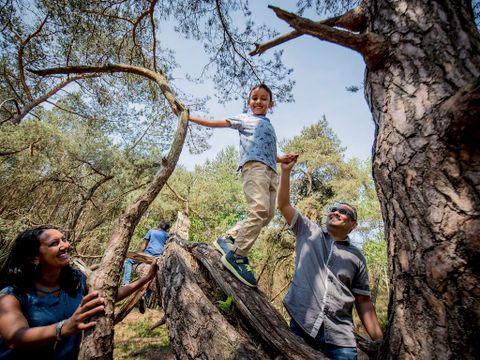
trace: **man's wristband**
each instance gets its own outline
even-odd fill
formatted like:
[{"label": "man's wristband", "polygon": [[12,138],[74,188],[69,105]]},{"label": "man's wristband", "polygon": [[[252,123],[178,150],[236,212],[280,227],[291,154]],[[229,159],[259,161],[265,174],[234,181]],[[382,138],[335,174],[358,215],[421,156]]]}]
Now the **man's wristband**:
[{"label": "man's wristband", "polygon": [[56,341],[60,341],[63,340],[61,336],[61,331],[63,326],[65,322],[65,320],[59,321],[61,322],[56,323],[55,333],[56,337]]}]

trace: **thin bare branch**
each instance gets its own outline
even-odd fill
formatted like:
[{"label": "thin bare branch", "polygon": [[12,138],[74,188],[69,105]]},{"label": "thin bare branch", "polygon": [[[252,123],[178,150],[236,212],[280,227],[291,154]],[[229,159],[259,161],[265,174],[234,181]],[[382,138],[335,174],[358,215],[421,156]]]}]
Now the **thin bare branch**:
[{"label": "thin bare branch", "polygon": [[46,103],[48,103],[62,111],[78,116],[85,119],[93,119],[82,114],[66,108],[59,105],[58,104],[48,100],[45,100]]},{"label": "thin bare branch", "polygon": [[25,40],[21,41],[18,51],[18,66],[20,78],[20,81],[23,87],[26,96],[31,102],[33,99],[30,90],[26,82],[24,69],[23,58],[25,48],[32,39],[40,33],[48,18],[49,15],[48,12],[44,19],[35,31],[28,36]]},{"label": "thin bare branch", "polygon": [[235,53],[241,57],[248,65],[259,82],[261,80],[256,71],[255,68],[246,56],[239,51],[236,46],[235,47],[236,42],[233,38],[229,30],[223,14],[221,10],[221,7],[220,0],[215,1],[216,5],[216,9],[222,25],[224,32],[228,39]]},{"label": "thin bare branch", "polygon": [[[13,98],[8,98],[10,99],[7,99],[1,102],[0,104],[0,108],[3,108],[6,103],[10,101],[15,102],[17,101]],[[6,108],[4,109],[8,111],[8,109]]]},{"label": "thin bare branch", "polygon": [[[342,15],[323,20],[315,23],[319,24],[342,28],[354,32],[360,32],[364,30],[366,26],[365,4],[363,1],[359,6],[349,11]],[[260,55],[272,48],[301,36],[304,32],[296,30],[278,37],[262,44],[256,44],[256,49],[249,53],[250,56]]]},{"label": "thin bare branch", "polygon": [[[20,123],[25,116],[32,110],[37,106],[44,102],[59,91],[69,84],[75,81],[87,78],[98,76],[99,75],[84,75],[80,76],[76,76],[68,78],[58,84],[49,91],[42,96],[36,99],[25,105],[21,111],[17,115],[13,117],[12,122],[16,124]],[[32,71],[27,69],[28,71]]]},{"label": "thin bare branch", "polygon": [[154,8],[156,1],[152,1],[151,7],[151,11],[149,15],[152,31],[152,46],[153,64],[153,68],[156,72],[157,70],[157,66],[156,47],[156,34],[155,27],[154,12]]},{"label": "thin bare branch", "polygon": [[76,157],[76,160],[82,163],[87,165],[96,173],[100,175],[105,178],[113,178],[113,176],[109,175],[107,175],[101,171],[99,170],[93,165],[88,161],[80,158],[78,157]]},{"label": "thin bare branch", "polygon": [[148,16],[153,17],[154,8],[157,2],[157,0],[152,0],[150,4],[149,9],[144,12],[137,18],[133,24],[132,33],[133,42],[135,46],[139,46],[136,42],[136,36],[137,28],[143,19]]}]

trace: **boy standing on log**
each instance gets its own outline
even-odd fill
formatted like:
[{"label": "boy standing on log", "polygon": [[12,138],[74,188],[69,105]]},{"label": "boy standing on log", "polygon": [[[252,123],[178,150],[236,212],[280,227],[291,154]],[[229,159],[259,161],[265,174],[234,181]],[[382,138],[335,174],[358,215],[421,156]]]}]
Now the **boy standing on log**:
[{"label": "boy standing on log", "polygon": [[278,208],[296,236],[296,256],[294,277],[284,301],[285,306],[291,317],[290,328],[297,335],[305,339],[308,344],[333,359],[357,359],[356,343],[353,330],[352,309],[354,304],[365,329],[373,340],[380,340],[383,336],[370,295],[367,267],[365,259],[360,250],[350,244],[349,234],[357,225],[357,212],[350,204],[340,203],[331,208],[326,220],[326,231],[306,218],[291,206],[289,197],[290,173],[296,160],[282,164],[278,198]]},{"label": "boy standing on log", "polygon": [[247,103],[251,113],[244,114],[220,120],[210,120],[191,116],[189,120],[199,125],[214,128],[232,128],[238,130],[240,137],[240,163],[238,168],[241,172],[241,180],[243,189],[248,205],[248,213],[246,218],[227,231],[226,236],[218,239],[214,242],[214,246],[223,253],[222,260],[223,264],[241,281],[251,287],[256,287],[256,280],[249,263],[247,255],[258,236],[262,228],[268,224],[274,215],[278,177],[276,167],[276,162],[290,162],[298,156],[293,154],[277,156],[276,134],[272,125],[266,115],[267,111],[274,106],[271,91],[264,83],[251,88]]}]

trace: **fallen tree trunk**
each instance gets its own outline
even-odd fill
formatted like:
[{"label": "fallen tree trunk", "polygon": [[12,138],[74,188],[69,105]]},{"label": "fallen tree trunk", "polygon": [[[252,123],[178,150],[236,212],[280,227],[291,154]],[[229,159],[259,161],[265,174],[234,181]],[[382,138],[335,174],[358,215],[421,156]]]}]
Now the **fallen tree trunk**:
[{"label": "fallen tree trunk", "polygon": [[[259,290],[250,288],[242,284],[221,266],[219,253],[207,244],[189,244],[176,237],[169,243],[160,259],[158,276],[161,293],[161,297],[173,352],[180,359],[327,359],[321,353],[312,349],[300,338],[290,332],[285,321]],[[218,303],[228,296],[232,297],[236,309],[225,312],[219,309]]]}]

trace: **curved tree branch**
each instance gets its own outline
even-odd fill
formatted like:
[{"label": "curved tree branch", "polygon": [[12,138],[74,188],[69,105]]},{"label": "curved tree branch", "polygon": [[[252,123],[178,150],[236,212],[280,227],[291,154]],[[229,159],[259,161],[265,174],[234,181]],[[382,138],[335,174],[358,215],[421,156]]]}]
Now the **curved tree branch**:
[{"label": "curved tree branch", "polygon": [[61,67],[39,70],[27,69],[33,73],[41,76],[45,76],[59,74],[89,74],[94,76],[98,76],[101,74],[111,74],[119,72],[136,74],[154,81],[158,84],[163,94],[169,103],[174,113],[178,114],[187,109],[176,98],[168,85],[168,82],[165,76],[159,71],[155,72],[146,68],[132,65],[122,64],[108,64],[103,66],[91,66],[85,65]]},{"label": "curved tree branch", "polygon": [[[189,118],[188,110],[183,110],[180,115],[176,133],[168,154],[162,167],[157,173],[152,181],[143,192],[126,210],[113,231],[99,269],[93,275],[89,281],[89,287],[100,291],[106,299],[105,315],[96,320],[97,324],[94,330],[89,332],[82,344],[80,359],[111,359],[113,350],[114,300],[120,278],[121,266],[126,255],[132,234],[141,217],[158,194],[172,173],[180,155],[185,138]],[[173,95],[165,80],[163,91],[168,94],[172,105],[182,109],[186,109]],[[157,75],[156,79],[161,80]]]}]

